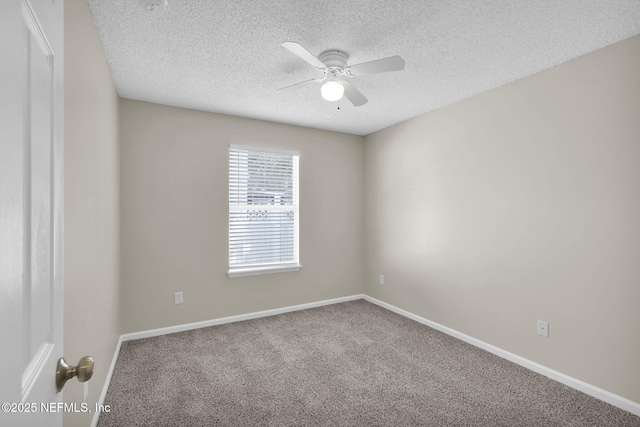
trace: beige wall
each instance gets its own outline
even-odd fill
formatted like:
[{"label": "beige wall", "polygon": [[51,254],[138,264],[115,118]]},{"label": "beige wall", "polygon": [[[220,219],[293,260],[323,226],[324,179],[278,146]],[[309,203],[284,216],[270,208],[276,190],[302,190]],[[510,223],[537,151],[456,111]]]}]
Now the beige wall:
[{"label": "beige wall", "polygon": [[[363,141],[362,137],[209,113],[122,99],[120,105],[121,143],[121,199],[122,333],[131,332],[217,318],[362,293],[363,193]],[[229,279],[227,275],[228,262],[228,144],[238,144],[300,151],[300,271]],[[184,291],[184,305],[174,305],[175,291]]]},{"label": "beige wall", "polygon": [[[118,339],[119,239],[118,98],[97,32],[85,0],[65,0],[65,102],[65,137],[64,282],[64,350],[66,361],[75,364],[83,355],[92,355],[95,361],[94,375],[89,384],[89,395],[87,401],[91,407],[97,401],[102,390]],[[74,380],[68,382],[64,389],[65,402],[82,402],[84,385]],[[65,426],[88,426],[93,414],[65,413]]]},{"label": "beige wall", "polygon": [[[365,137],[365,293],[486,342],[640,403],[640,131],[640,36]],[[536,319],[550,321],[550,338],[536,335]],[[386,285],[377,285],[379,273],[385,274]]]}]

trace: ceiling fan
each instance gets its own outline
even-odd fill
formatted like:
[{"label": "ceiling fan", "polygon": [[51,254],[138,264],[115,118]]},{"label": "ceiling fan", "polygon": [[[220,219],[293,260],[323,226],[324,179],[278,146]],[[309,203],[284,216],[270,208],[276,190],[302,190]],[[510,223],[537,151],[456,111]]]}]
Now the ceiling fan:
[{"label": "ceiling fan", "polygon": [[394,56],[353,65],[347,66],[347,56],[344,52],[337,50],[330,50],[323,52],[318,58],[298,43],[287,41],[281,45],[322,72],[324,77],[307,80],[277,90],[289,90],[317,83],[324,82],[321,87],[321,96],[328,101],[337,101],[344,95],[355,106],[361,106],[368,102],[367,98],[346,79],[369,74],[403,70],[406,62],[399,56]]}]

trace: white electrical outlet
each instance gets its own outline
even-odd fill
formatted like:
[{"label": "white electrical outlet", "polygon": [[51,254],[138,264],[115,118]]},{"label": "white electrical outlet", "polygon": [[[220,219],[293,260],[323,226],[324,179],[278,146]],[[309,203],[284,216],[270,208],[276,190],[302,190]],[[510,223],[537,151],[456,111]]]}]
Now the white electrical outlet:
[{"label": "white electrical outlet", "polygon": [[379,277],[379,283],[380,285],[384,285],[385,281],[384,283],[384,275],[380,274]]},{"label": "white electrical outlet", "polygon": [[183,302],[183,292],[175,292],[174,296],[175,302],[175,304],[182,304]]},{"label": "white electrical outlet", "polygon": [[549,337],[549,323],[545,321],[539,320],[538,319],[537,326],[537,334],[545,337]]}]

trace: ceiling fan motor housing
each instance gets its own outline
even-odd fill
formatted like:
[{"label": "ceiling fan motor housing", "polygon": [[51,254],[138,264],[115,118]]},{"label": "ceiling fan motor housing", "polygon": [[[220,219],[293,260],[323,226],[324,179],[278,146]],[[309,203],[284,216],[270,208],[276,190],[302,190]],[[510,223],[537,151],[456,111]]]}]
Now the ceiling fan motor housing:
[{"label": "ceiling fan motor housing", "polygon": [[346,67],[348,57],[344,52],[337,50],[329,50],[322,53],[319,58],[329,69],[334,68],[342,70]]}]

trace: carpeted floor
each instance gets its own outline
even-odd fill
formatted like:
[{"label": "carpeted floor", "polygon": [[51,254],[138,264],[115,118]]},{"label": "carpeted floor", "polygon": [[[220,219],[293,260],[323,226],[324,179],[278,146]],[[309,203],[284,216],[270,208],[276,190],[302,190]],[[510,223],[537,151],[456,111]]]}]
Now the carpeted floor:
[{"label": "carpeted floor", "polygon": [[640,426],[640,418],[435,330],[362,300],[349,302],[269,317],[123,343],[105,402],[111,406],[111,412],[101,414],[98,426],[419,426]]}]

